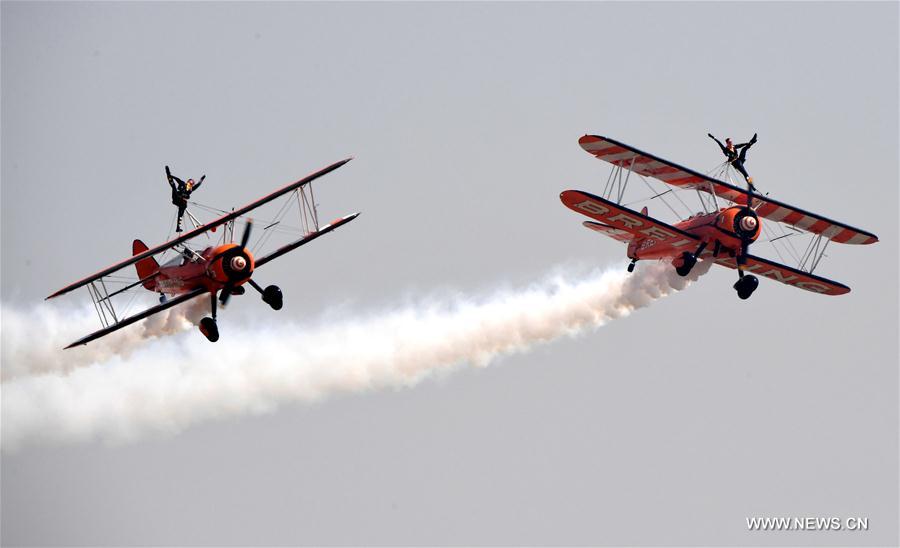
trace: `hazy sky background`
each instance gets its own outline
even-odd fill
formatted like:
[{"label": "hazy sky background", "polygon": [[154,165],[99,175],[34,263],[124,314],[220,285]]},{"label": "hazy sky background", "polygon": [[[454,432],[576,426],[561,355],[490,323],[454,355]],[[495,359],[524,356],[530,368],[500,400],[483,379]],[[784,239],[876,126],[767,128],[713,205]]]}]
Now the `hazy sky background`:
[{"label": "hazy sky background", "polygon": [[[317,321],[324,314],[378,311],[438,291],[483,292],[527,284],[560,265],[577,272],[599,264],[624,268],[624,246],[580,227],[582,219],[559,203],[558,193],[568,188],[599,192],[609,171],[576,144],[584,132],[607,135],[705,172],[723,159],[705,133],[744,139],[760,132],[747,164],[759,187],[776,198],[874,232],[882,241],[872,246],[832,246],[817,273],[853,287],[848,296],[827,298],[764,280],[749,302],[734,296],[734,272],[716,268],[689,289],[591,334],[405,390],[336,397],[320,404],[290,406],[260,417],[208,423],[176,436],[111,447],[99,443],[33,448],[2,456],[2,543],[7,544],[798,544],[885,545],[898,543],[898,51],[897,3],[676,3],[652,4],[339,3],[2,3],[2,302],[28,307],[63,285],[129,255],[132,238],[164,239],[172,213],[162,165],[184,175],[208,174],[197,200],[223,206],[238,205],[350,154],[356,158],[316,188],[325,219],[360,210],[363,216],[343,229],[267,267],[264,282],[282,285],[287,305],[277,316],[256,299],[236,299],[219,321],[224,337],[231,322]],[[868,533],[748,533],[744,518],[756,515],[870,517]],[[759,244],[753,253],[777,259],[770,246]],[[667,218],[663,204],[650,204],[650,211]],[[88,300],[81,291],[66,302]]]}]

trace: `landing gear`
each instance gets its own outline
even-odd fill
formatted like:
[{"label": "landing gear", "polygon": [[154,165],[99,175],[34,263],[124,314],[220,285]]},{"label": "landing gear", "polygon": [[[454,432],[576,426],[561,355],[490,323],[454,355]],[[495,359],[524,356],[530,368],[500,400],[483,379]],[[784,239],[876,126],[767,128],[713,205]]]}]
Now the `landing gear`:
[{"label": "landing gear", "polygon": [[678,275],[684,277],[688,275],[696,264],[698,258],[692,253],[688,252],[684,252],[681,256],[681,265],[676,267],[676,271]]},{"label": "landing gear", "polygon": [[[684,277],[688,275],[696,264],[698,259],[702,254],[709,242],[703,240],[695,252],[683,252],[680,257],[681,261],[681,265],[676,267],[676,271],[680,276]],[[718,246],[718,241],[715,242]]]},{"label": "landing gear", "polygon": [[251,279],[247,282],[262,295],[262,300],[270,306],[274,310],[280,310],[283,306],[283,294],[279,287],[275,285],[268,286],[264,289]]},{"label": "landing gear", "polygon": [[749,298],[758,286],[758,278],[752,275],[743,275],[743,271],[739,271],[740,275],[739,279],[733,286],[737,293],[740,299],[745,300]]},{"label": "landing gear", "polygon": [[216,342],[219,338],[219,333],[216,320],[217,308],[217,300],[215,292],[211,292],[211,317],[204,317],[200,322],[199,328],[201,332],[210,342]]},{"label": "landing gear", "polygon": [[219,335],[216,320],[210,317],[205,317],[201,320],[199,328],[201,332],[210,342],[215,342],[219,340]]},{"label": "landing gear", "polygon": [[630,273],[634,271],[635,265],[638,259],[633,258],[627,268],[627,271]]},{"label": "landing gear", "polygon": [[270,305],[273,310],[280,310],[283,306],[283,295],[279,287],[275,285],[271,285],[264,288],[262,300]]}]

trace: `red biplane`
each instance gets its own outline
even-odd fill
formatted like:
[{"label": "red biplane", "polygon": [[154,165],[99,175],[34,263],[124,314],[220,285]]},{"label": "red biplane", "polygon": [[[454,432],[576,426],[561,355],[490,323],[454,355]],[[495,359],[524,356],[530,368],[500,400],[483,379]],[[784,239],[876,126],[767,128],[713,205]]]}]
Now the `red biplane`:
[{"label": "red biplane", "polygon": [[[739,279],[733,286],[741,300],[749,298],[758,285],[756,274],[802,289],[828,295],[840,295],[850,291],[849,286],[812,274],[830,241],[848,244],[871,244],[879,239],[873,234],[778,201],[708,175],[704,175],[607,137],[586,135],[579,140],[582,149],[614,166],[601,196],[574,190],[563,191],[559,199],[569,208],[595,220],[582,223],[586,227],[627,244],[627,255],[631,260],[627,271],[633,271],[636,261],[646,259],[670,259],[679,275],[686,277],[699,259],[712,259],[715,263],[737,270]],[[649,216],[646,206],[639,213],[621,204],[631,174],[641,179],[654,194],[651,198],[661,198],[677,189],[695,189],[704,210],[672,225]],[[782,250],[799,262],[796,268],[748,254],[750,244],[757,240],[764,229],[769,236],[769,240],[783,261]],[[802,253],[791,243],[791,238],[805,234],[812,237]],[[781,234],[771,232],[762,224],[761,217],[786,225]],[[646,178],[654,178],[676,188],[657,193]],[[719,166],[719,174],[731,180],[730,167],[727,162]],[[720,206],[718,199],[729,202]]]},{"label": "red biplane", "polygon": [[[263,288],[252,279],[255,269],[355,219],[359,212],[345,216],[323,226],[319,225],[311,182],[349,162],[349,158],[327,167],[236,210],[231,211],[206,224],[200,224],[193,215],[188,214],[195,228],[151,249],[138,239],[133,242],[133,256],[63,288],[47,297],[54,298],[81,287],[87,287],[104,327],[72,343],[67,348],[82,345],[167,309],[204,294],[210,294],[211,316],[202,319],[199,328],[209,341],[216,342],[219,336],[216,320],[217,301],[224,305],[231,296],[244,294],[244,284],[248,284],[262,295],[262,300],[276,310],[282,309],[283,297],[280,288],[274,285]],[[261,240],[266,240],[276,228],[283,230],[282,221],[291,204],[296,203],[300,213],[301,228],[294,229],[303,236],[260,257],[256,257],[247,249],[253,224],[248,218],[239,244],[233,241],[235,220],[283,195],[287,200],[275,219],[264,227]],[[140,285],[150,291],[160,294],[160,304],[128,316],[118,314],[111,300]],[[187,241],[214,232],[219,226],[223,227],[221,242],[198,250],[187,246]],[[116,274],[130,265],[135,265],[137,280]],[[174,257],[160,264],[155,257],[174,251]],[[125,286],[107,289],[117,283]]]}]

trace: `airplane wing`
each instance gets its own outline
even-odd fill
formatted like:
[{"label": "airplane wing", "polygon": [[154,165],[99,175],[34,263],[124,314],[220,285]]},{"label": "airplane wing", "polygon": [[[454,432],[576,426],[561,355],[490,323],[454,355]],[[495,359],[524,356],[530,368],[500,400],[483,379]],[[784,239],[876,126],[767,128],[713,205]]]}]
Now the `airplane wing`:
[{"label": "airplane wing", "polygon": [[[850,288],[843,284],[825,278],[765,259],[747,254],[744,271],[756,275],[763,276],[788,285],[816,293],[827,295],[841,295],[850,292]],[[721,255],[712,260],[716,263],[734,269],[738,268],[735,257]],[[701,257],[707,261],[712,258],[709,251]]]},{"label": "airplane wing", "polygon": [[[676,247],[699,243],[700,239],[693,235],[678,228],[589,193],[575,190],[566,190],[559,195],[562,203],[572,210],[592,218],[600,223],[599,227],[585,223],[588,228],[602,232],[612,236],[610,229],[632,234],[637,238],[651,238],[659,242],[664,242]],[[617,240],[622,237],[620,233],[616,233],[618,237],[614,236]]]},{"label": "airplane wing", "polygon": [[622,229],[618,229],[604,224],[591,221],[585,221],[581,224],[587,228],[610,237],[621,242],[628,243],[636,237],[635,234]]},{"label": "airplane wing", "polygon": [[83,345],[155,314],[182,303],[207,292],[205,288],[197,288],[191,292],[179,296],[136,314],[123,319],[114,324],[85,336],[64,348],[66,349],[72,348],[76,346]]},{"label": "airplane wing", "polygon": [[45,299],[50,299],[62,295],[146,258],[167,250],[175,246],[234,219],[239,217],[252,210],[294,190],[310,182],[339,168],[352,159],[348,158],[320,170],[302,179],[281,188],[245,206],[228,213],[211,222],[184,233],[180,236],[163,244],[149,249],[113,265],[83,279],[73,283],[57,291]]},{"label": "airplane wing", "polygon": [[321,236],[351,221],[359,216],[360,212],[358,212],[338,219],[322,227],[317,231],[313,232],[298,240],[281,247],[263,257],[259,258],[254,261],[256,269],[257,268]]},{"label": "airplane wing", "polygon": [[[579,139],[579,143],[584,150],[600,159],[643,176],[652,177],[670,185],[703,191],[733,202],[743,201],[747,191],[724,181],[713,178],[607,137],[591,135],[585,135]],[[838,243],[855,244],[870,244],[878,241],[878,237],[871,233],[798,208],[756,193],[752,193],[753,207],[759,216],[790,225],[802,230],[822,235]]]}]

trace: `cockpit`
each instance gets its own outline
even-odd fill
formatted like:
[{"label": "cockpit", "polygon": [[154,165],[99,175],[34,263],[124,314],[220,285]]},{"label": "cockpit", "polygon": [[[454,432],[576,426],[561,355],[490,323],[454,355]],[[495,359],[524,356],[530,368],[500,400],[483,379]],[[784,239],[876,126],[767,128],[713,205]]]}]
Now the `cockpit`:
[{"label": "cockpit", "polygon": [[184,247],[178,250],[179,254],[173,257],[160,266],[164,267],[182,266],[190,262],[196,262],[202,258],[198,253],[186,247]]}]

